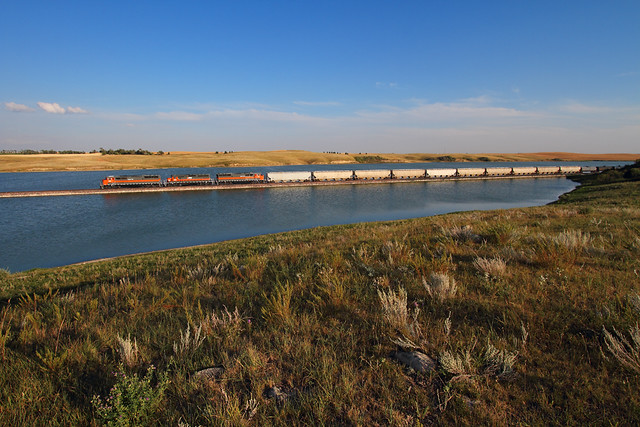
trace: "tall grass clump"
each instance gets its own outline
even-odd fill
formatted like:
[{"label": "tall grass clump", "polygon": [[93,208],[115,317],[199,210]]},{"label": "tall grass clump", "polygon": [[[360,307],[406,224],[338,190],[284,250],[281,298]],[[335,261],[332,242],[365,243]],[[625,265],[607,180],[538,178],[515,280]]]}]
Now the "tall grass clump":
[{"label": "tall grass clump", "polygon": [[581,254],[590,249],[593,240],[590,233],[579,230],[565,230],[555,235],[549,235],[543,233],[532,239],[532,246],[534,246],[538,261],[545,265],[552,265],[557,266],[563,264],[572,264],[576,262]]},{"label": "tall grass clump", "polygon": [[446,274],[440,273],[432,273],[430,276],[428,282],[423,276],[422,281],[425,288],[430,297],[436,300],[441,301],[455,296],[457,292],[458,288],[454,279]]},{"label": "tall grass clump", "polygon": [[222,345],[225,348],[235,345],[245,327],[250,323],[251,319],[243,317],[240,313],[237,307],[231,312],[225,306],[223,311],[209,313],[203,320],[200,325],[204,334],[211,340]]},{"label": "tall grass clump", "polygon": [[559,246],[563,246],[570,250],[584,250],[589,248],[591,244],[592,240],[591,236],[588,232],[583,232],[580,230],[566,230],[562,232],[551,238],[552,242]]},{"label": "tall grass clump", "polygon": [[0,322],[0,356],[2,361],[4,362],[6,357],[6,344],[9,339],[11,331],[11,319],[7,320],[7,315],[9,311],[9,307],[5,307],[2,311]]},{"label": "tall grass clump", "polygon": [[636,325],[629,328],[630,341],[628,340],[613,327],[613,334],[603,327],[603,330],[606,346],[610,353],[624,366],[640,374],[640,328],[637,323]]},{"label": "tall grass clump", "polygon": [[282,284],[278,284],[270,295],[263,294],[265,300],[261,310],[264,319],[268,322],[284,323],[285,324],[292,322],[293,318],[292,298],[294,287],[288,283]]},{"label": "tall grass clump", "polygon": [[235,336],[242,328],[244,324],[248,319],[245,319],[240,313],[237,307],[233,311],[229,311],[227,307],[224,307],[224,310],[217,313],[215,312],[209,313],[201,323],[201,327],[204,333],[209,336],[218,333],[230,334]]},{"label": "tall grass clump", "polygon": [[130,335],[126,338],[120,337],[118,334],[117,338],[118,346],[118,351],[120,355],[122,361],[127,367],[131,368],[137,365],[140,359],[140,353],[138,348],[137,341],[135,338],[132,341]]},{"label": "tall grass clump", "polygon": [[410,314],[407,305],[407,294],[405,288],[400,288],[397,292],[390,290],[386,291],[378,289],[378,295],[386,321],[394,328],[401,330],[405,329],[410,323]]},{"label": "tall grass clump", "polygon": [[637,316],[640,317],[640,295],[636,292],[631,292],[627,297],[629,304],[630,305]]},{"label": "tall grass clump", "polygon": [[202,325],[197,326],[192,333],[190,325],[188,325],[184,333],[180,331],[180,342],[174,342],[173,346],[174,354],[179,357],[188,356],[192,355],[201,345],[204,341],[206,337],[202,332]]},{"label": "tall grass clump", "polygon": [[527,227],[520,228],[509,222],[501,222],[492,225],[487,229],[486,235],[489,241],[501,245],[511,245],[518,241],[525,232]]}]

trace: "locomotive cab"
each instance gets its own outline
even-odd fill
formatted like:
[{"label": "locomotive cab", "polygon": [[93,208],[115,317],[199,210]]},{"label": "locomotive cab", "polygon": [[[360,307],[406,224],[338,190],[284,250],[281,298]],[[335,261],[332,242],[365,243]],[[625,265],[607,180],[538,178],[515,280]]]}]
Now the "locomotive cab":
[{"label": "locomotive cab", "polygon": [[106,187],[113,185],[115,182],[115,177],[113,176],[107,176],[107,177],[103,179],[101,184],[100,188],[104,189]]}]

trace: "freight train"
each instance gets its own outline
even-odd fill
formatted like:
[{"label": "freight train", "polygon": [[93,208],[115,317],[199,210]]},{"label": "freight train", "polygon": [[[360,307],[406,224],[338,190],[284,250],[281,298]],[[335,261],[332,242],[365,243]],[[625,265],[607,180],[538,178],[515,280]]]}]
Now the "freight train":
[{"label": "freight train", "polygon": [[220,185],[248,183],[273,183],[364,180],[396,180],[487,177],[558,175],[599,172],[601,168],[595,167],[565,166],[525,166],[521,167],[456,168],[410,169],[350,170],[296,171],[257,173],[218,173],[214,178],[207,174],[181,175],[173,175],[164,180],[158,175],[132,175],[108,176],[102,180],[100,188],[137,187],[167,186]]}]

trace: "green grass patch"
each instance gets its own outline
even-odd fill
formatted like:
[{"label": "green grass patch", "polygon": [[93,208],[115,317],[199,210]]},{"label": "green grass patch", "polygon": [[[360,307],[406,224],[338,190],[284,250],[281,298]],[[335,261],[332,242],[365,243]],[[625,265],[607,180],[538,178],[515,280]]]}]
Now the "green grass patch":
[{"label": "green grass patch", "polygon": [[354,156],[355,161],[358,163],[370,164],[373,163],[384,163],[389,161],[389,160],[383,157],[379,156]]}]

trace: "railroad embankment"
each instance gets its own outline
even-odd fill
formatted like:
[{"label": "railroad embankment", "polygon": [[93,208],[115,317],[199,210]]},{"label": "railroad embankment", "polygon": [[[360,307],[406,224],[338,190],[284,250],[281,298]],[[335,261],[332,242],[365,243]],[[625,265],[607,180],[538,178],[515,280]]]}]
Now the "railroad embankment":
[{"label": "railroad embankment", "polygon": [[556,174],[548,175],[492,176],[458,177],[413,179],[364,180],[313,181],[297,182],[282,182],[214,185],[187,186],[135,187],[105,188],[66,190],[32,191],[10,192],[0,192],[0,198],[48,197],[57,196],[107,195],[142,193],[173,192],[233,190],[288,187],[317,186],[395,184],[422,182],[438,182],[450,180],[485,180],[508,179],[555,178],[562,178],[566,175]]},{"label": "railroad embankment", "polygon": [[2,426],[39,424],[88,425],[101,423],[218,425],[313,424],[401,425],[448,424],[640,424],[640,164],[620,170],[580,177],[584,184],[552,205],[496,211],[467,212],[401,221],[325,227],[51,269],[12,274],[0,271],[0,394]]}]

